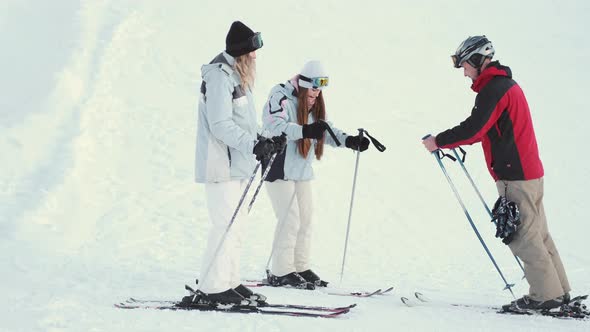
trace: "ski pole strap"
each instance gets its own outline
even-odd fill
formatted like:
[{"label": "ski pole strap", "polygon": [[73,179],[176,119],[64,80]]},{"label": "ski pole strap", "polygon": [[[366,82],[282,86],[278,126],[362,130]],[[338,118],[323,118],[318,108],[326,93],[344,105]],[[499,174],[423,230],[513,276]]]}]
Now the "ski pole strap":
[{"label": "ski pole strap", "polygon": [[457,159],[451,155],[447,153],[445,153],[440,149],[439,149],[435,151],[437,155],[438,158],[442,160],[445,156],[446,157],[450,159],[455,162]]},{"label": "ski pole strap", "polygon": [[330,135],[335,142],[337,146],[341,146],[341,142],[338,139],[328,123],[322,120],[319,120],[319,122],[323,123],[323,124]]},{"label": "ski pole strap", "polygon": [[359,131],[364,132],[369,138],[372,143],[378,151],[382,152],[386,150],[386,147],[382,144],[376,139],[372,136],[364,129],[359,129]]},{"label": "ski pole strap", "polygon": [[459,146],[458,148],[462,154],[461,161],[462,162],[464,163],[466,158],[466,152],[463,148]]}]

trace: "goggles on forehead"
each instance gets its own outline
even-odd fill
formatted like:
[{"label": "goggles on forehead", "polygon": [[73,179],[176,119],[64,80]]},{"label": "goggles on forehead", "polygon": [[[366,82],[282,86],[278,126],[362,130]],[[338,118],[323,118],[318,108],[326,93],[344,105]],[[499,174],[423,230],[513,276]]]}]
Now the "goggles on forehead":
[{"label": "goggles on forehead", "polygon": [[305,76],[301,75],[299,77],[299,86],[306,88],[321,89],[328,86],[329,81],[329,77],[321,77],[309,78]]},{"label": "goggles on forehead", "polygon": [[257,32],[247,40],[236,44],[232,46],[229,50],[230,51],[245,49],[257,50],[263,46],[263,41],[260,32]]},{"label": "goggles on forehead", "polygon": [[249,41],[251,46],[256,49],[258,49],[262,47],[263,46],[263,42],[260,31],[259,33],[258,31],[254,36],[251,37]]}]

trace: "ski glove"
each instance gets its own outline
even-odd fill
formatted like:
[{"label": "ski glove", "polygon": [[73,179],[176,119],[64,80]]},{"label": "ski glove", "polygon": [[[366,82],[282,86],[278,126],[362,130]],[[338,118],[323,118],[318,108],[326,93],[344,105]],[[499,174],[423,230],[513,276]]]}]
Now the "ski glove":
[{"label": "ski glove", "polygon": [[318,139],[324,138],[323,137],[325,129],[326,131],[326,126],[324,122],[314,122],[314,123],[302,125],[302,132],[303,138]]},{"label": "ski glove", "polygon": [[279,136],[275,136],[271,138],[275,146],[275,152],[280,153],[284,150],[287,144],[287,137],[285,133],[281,133],[283,134]]},{"label": "ski glove", "polygon": [[258,137],[258,141],[253,148],[253,152],[256,156],[256,160],[261,161],[270,159],[271,156],[276,153],[281,153],[284,149],[286,145],[286,135],[282,134],[281,136],[275,136],[271,138],[268,138],[261,136]]},{"label": "ski glove", "polygon": [[345,141],[345,146],[350,149],[364,151],[368,149],[370,143],[369,139],[363,136],[362,141],[358,134],[357,136],[348,136]]},{"label": "ski glove", "polygon": [[517,205],[513,202],[508,200],[505,196],[500,196],[494,205],[492,212],[492,220],[496,225],[496,232],[495,236],[502,239],[502,242],[507,245],[512,241],[517,230],[521,223],[519,210]]}]

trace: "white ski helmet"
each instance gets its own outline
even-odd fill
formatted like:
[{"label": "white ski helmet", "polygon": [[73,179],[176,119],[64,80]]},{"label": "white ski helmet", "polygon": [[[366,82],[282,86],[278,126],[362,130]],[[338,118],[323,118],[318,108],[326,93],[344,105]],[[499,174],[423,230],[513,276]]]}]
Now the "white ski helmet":
[{"label": "white ski helmet", "polygon": [[491,58],[494,56],[495,52],[492,42],[487,39],[485,35],[480,36],[470,36],[459,45],[454,55],[451,56],[455,68],[460,68],[465,61],[475,68],[480,68],[486,58]]}]

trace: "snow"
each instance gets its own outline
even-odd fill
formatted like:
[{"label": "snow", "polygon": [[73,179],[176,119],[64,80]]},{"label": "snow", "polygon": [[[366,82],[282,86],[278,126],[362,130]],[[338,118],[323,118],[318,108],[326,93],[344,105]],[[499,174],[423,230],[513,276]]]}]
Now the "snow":
[{"label": "snow", "polygon": [[[495,43],[497,58],[512,68],[530,103],[545,170],[546,208],[550,227],[576,295],[590,292],[589,263],[584,244],[589,230],[586,187],[590,180],[584,143],[589,116],[584,96],[590,88],[584,63],[590,56],[587,35],[590,6],[586,1],[495,1],[365,1],[345,4],[334,0],[288,2],[150,1],[61,1],[48,4],[25,0],[0,3],[1,78],[0,125],[0,270],[2,274],[0,331],[171,331],[218,330],[239,331],[377,331],[381,330],[452,331],[562,331],[588,330],[588,323],[539,317],[502,316],[481,307],[507,303],[512,299],[473,233],[435,161],[421,146],[420,138],[459,123],[470,110],[474,96],[461,72],[452,68],[449,56],[465,36],[484,33]],[[259,113],[271,87],[292,77],[308,59],[321,59],[331,74],[331,84],[325,94],[329,117],[336,126],[351,133],[362,126],[389,148],[382,154],[373,149],[361,155],[343,283],[339,282],[355,159],[352,151],[328,149],[322,161],[315,163],[314,201],[315,205],[314,270],[337,287],[367,290],[394,285],[393,295],[362,299],[331,296],[318,292],[260,288],[271,302],[334,305],[359,304],[348,315],[333,320],[194,312],[124,311],[112,306],[131,296],[179,300],[198,275],[208,227],[203,187],[192,182],[199,68],[223,49],[226,31],[236,18],[263,34],[265,45],[258,53],[258,76],[255,97]],[[269,254],[275,222],[266,193],[263,189],[247,221],[242,260],[243,278],[262,278]],[[519,297],[529,289],[512,255],[494,235],[489,218],[457,165],[445,162],[487,244]],[[467,167],[490,205],[496,198],[495,187],[485,168],[480,147],[468,147]],[[400,303],[399,296],[411,297],[415,290],[423,293],[432,301],[409,308]],[[448,303],[470,303],[480,307],[460,309]]]}]

